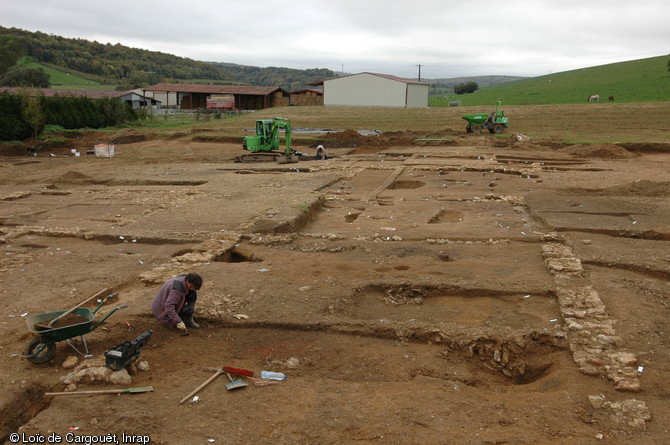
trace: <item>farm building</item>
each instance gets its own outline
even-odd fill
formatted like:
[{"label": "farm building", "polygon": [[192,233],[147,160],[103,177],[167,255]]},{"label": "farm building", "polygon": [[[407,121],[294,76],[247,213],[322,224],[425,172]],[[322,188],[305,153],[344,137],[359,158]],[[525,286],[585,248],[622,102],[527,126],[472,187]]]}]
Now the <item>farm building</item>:
[{"label": "farm building", "polygon": [[414,80],[388,75],[364,72],[357,74],[341,77],[324,81],[324,105],[349,106],[411,107],[427,107],[429,84]]},{"label": "farm building", "polygon": [[188,84],[160,83],[143,89],[146,95],[161,100],[164,107],[184,109],[192,109],[207,108],[209,102],[209,108],[218,109],[243,110],[255,110],[283,106],[287,106],[289,102],[289,93],[278,87],[223,85],[208,85]]},{"label": "farm building", "polygon": [[316,106],[324,104],[323,97],[323,89],[304,89],[292,92],[291,93],[291,97],[290,104],[296,106]]},{"label": "farm building", "polygon": [[[144,96],[141,90],[117,91],[78,90],[42,88],[38,90],[47,97],[51,97],[56,95],[67,96],[81,96],[88,97],[92,99],[96,99],[104,97],[118,97],[124,102],[128,103],[132,108],[136,109],[148,107],[159,108],[161,105],[161,101],[151,97]],[[14,87],[0,87],[0,92],[5,91],[12,93],[18,93],[22,88]]]},{"label": "farm building", "polygon": [[129,104],[132,108],[136,109],[148,107],[160,108],[162,102],[154,98],[148,97],[144,95],[141,89],[136,89],[134,90],[120,92],[124,94],[119,96],[122,100]]}]

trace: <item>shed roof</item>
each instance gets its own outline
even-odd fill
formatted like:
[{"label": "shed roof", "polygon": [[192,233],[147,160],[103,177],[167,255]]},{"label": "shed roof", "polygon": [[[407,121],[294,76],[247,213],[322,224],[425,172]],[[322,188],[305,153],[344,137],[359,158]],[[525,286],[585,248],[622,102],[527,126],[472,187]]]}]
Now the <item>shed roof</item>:
[{"label": "shed roof", "polygon": [[[117,91],[76,90],[66,89],[60,89],[44,88],[34,89],[32,88],[28,91],[40,91],[45,97],[62,96],[87,97],[91,99],[98,99],[106,97],[119,98],[124,101],[129,101],[143,100],[151,102],[152,105],[161,104],[160,100],[153,98],[144,96],[143,93],[135,90]],[[5,92],[12,94],[16,94],[25,88],[15,87],[0,87],[0,93]]]},{"label": "shed roof", "polygon": [[279,87],[273,86],[250,86],[228,85],[212,85],[190,84],[162,83],[161,83],[142,89],[146,91],[159,92],[201,93],[202,94],[229,94],[252,95],[266,96],[277,91],[288,94],[286,91]]},{"label": "shed roof", "polygon": [[[368,72],[363,72],[361,73],[353,74],[346,76],[339,77],[334,79],[328,79],[331,80],[335,80],[340,79],[345,77],[358,76],[356,75],[366,74],[384,78],[391,80],[410,84],[425,85],[429,86],[430,84],[413,79],[403,78],[396,76],[384,74]],[[315,83],[310,85],[315,85]]]},{"label": "shed roof", "polygon": [[311,88],[313,89],[304,89],[293,91],[292,90],[291,94],[297,94],[301,93],[312,92],[323,96],[324,92],[322,89]]}]

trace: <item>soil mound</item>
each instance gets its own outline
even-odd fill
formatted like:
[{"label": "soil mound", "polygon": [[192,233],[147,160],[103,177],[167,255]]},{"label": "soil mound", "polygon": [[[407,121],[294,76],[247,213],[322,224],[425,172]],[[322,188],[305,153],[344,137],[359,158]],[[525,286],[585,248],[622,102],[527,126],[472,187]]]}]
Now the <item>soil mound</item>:
[{"label": "soil mound", "polygon": [[146,141],[148,139],[152,139],[154,135],[143,134],[131,129],[127,129],[113,135],[110,139],[112,144],[126,144]]},{"label": "soil mound", "polygon": [[624,148],[615,144],[605,143],[600,143],[596,144],[589,144],[577,145],[565,148],[560,151],[578,156],[608,159],[617,159],[637,157],[638,155],[630,152]]},{"label": "soil mound", "polygon": [[224,143],[238,143],[242,146],[242,138],[235,136],[231,136],[208,134],[199,134],[190,138],[194,142]]},{"label": "soil mound", "polygon": [[173,140],[183,138],[189,136],[189,134],[185,132],[175,132],[165,137],[168,140]]},{"label": "soil mound", "polygon": [[663,197],[670,196],[670,181],[659,182],[647,180],[640,180],[630,183],[605,189],[602,193],[603,195],[632,196]]},{"label": "soil mound", "polygon": [[88,176],[79,172],[73,171],[69,171],[63,175],[55,180],[55,182],[66,183],[82,183],[91,182],[92,179]]},{"label": "soil mound", "polygon": [[23,145],[17,144],[2,144],[0,147],[0,156],[19,156],[23,155],[25,156],[28,152],[28,147]]},{"label": "soil mound", "polygon": [[329,147],[338,147],[345,148],[359,147],[363,145],[366,137],[351,129],[348,129],[341,132],[329,133],[324,140],[319,142],[320,143]]},{"label": "soil mound", "polygon": [[665,153],[670,152],[670,143],[640,143],[629,142],[617,144],[623,147],[632,152],[655,153]]},{"label": "soil mound", "polygon": [[126,144],[146,141],[148,136],[139,134],[135,134],[133,135],[125,135],[114,139],[113,142],[115,144]]},{"label": "soil mound", "polygon": [[341,132],[328,134],[328,140],[324,140],[322,143],[337,147],[347,147],[351,148],[355,147],[364,152],[368,149],[374,149],[398,146],[414,146],[426,139],[437,139],[442,138],[450,144],[453,136],[462,136],[459,132],[449,129],[444,130],[429,134],[413,131],[400,131],[386,132],[368,136],[362,135],[356,131],[348,129]]}]

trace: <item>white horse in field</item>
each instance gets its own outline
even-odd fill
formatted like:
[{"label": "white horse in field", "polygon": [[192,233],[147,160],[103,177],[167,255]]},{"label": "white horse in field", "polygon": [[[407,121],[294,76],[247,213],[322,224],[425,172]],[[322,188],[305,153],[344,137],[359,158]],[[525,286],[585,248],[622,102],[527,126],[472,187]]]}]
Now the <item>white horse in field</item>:
[{"label": "white horse in field", "polygon": [[588,102],[599,102],[599,95],[592,95],[588,97]]}]

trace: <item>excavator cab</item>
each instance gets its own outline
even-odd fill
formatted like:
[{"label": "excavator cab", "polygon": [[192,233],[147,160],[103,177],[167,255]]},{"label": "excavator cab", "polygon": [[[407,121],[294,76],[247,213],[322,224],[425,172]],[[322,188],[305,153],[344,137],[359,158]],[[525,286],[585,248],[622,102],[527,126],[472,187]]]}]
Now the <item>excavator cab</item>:
[{"label": "excavator cab", "polygon": [[266,120],[258,120],[256,123],[256,134],[259,138],[258,142],[260,146],[264,146],[269,142],[271,133],[272,121]]}]

